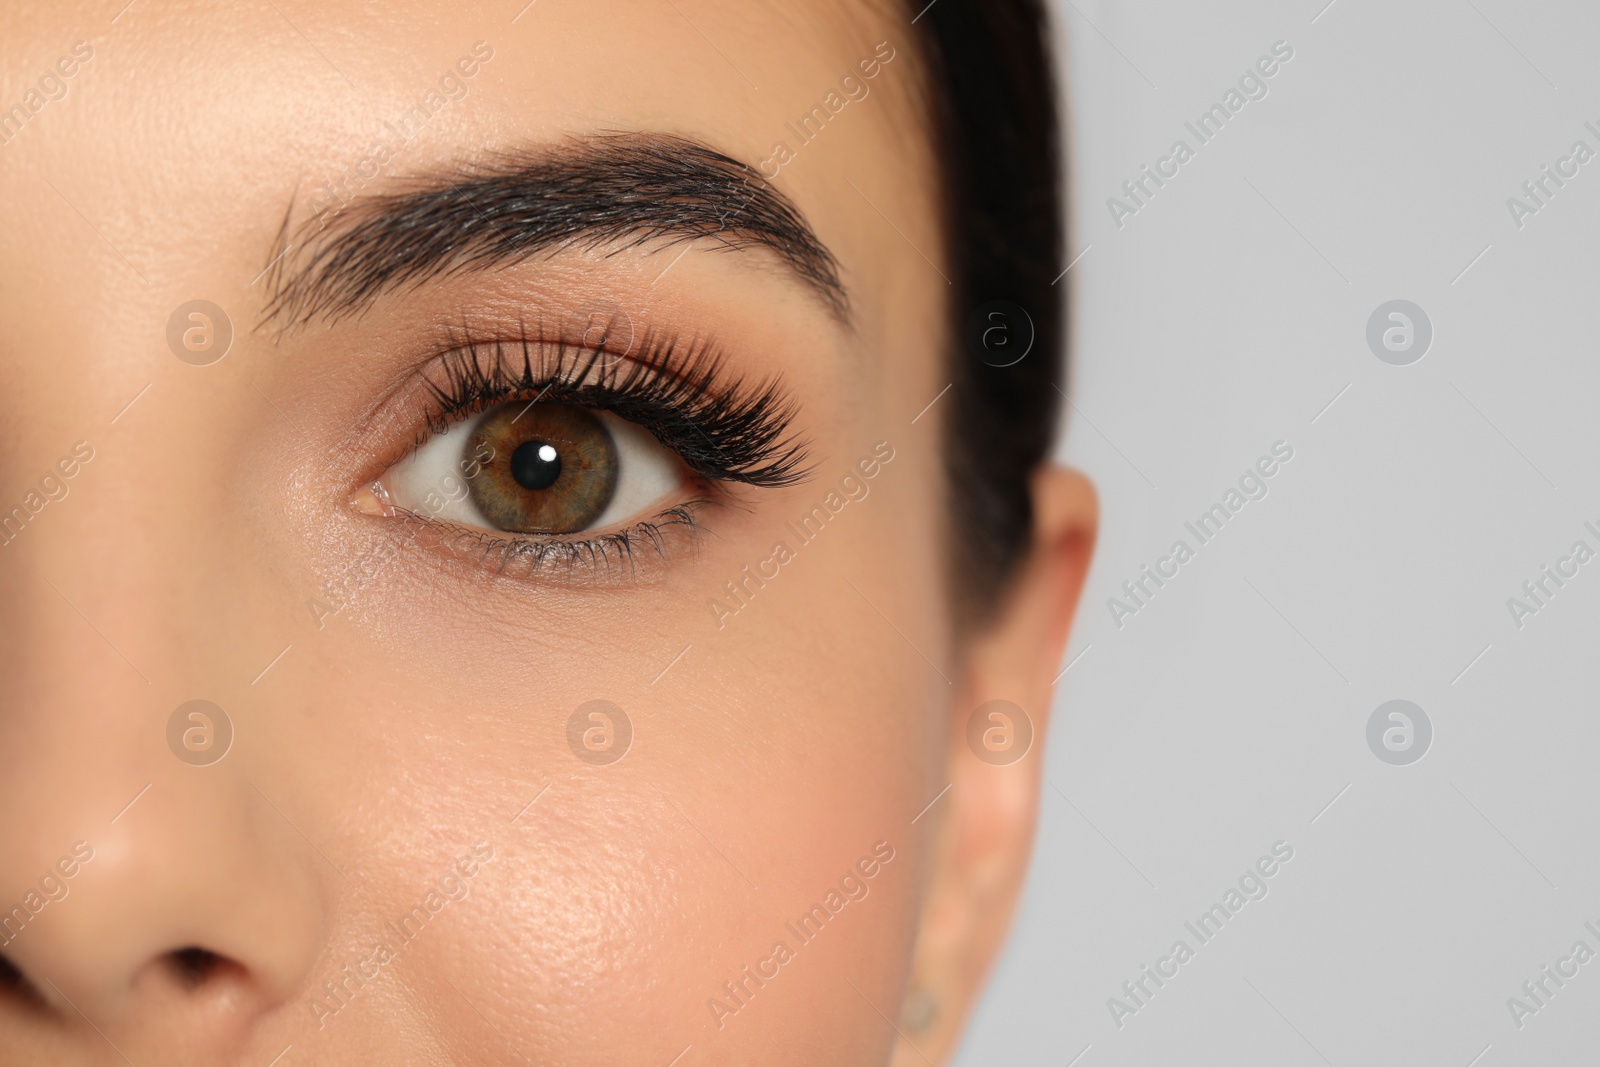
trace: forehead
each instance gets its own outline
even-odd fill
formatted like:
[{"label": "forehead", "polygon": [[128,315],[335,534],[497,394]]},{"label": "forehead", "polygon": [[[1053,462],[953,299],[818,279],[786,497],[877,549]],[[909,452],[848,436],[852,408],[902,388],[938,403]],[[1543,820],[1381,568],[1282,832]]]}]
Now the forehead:
[{"label": "forehead", "polygon": [[[856,171],[889,166],[922,141],[911,115],[913,73],[907,21],[866,4],[756,0],[511,0],[472,5],[430,0],[364,5],[279,0],[262,6],[137,0],[125,8],[70,4],[16,7],[0,16],[0,106],[23,105],[3,150],[11,202],[63,198],[132,264],[145,262],[127,247],[165,239],[203,248],[216,238],[276,225],[289,202],[367,190],[446,163],[481,159],[501,148],[603,131],[652,130],[693,137],[752,165],[770,164],[780,143],[797,154],[776,182],[800,203],[835,194],[843,159]],[[806,143],[802,118],[842,95],[845,80],[864,85],[878,99],[827,131],[826,143]],[[887,41],[897,58],[868,83],[859,69]],[[124,230],[89,204],[138,216],[147,228]]]}]

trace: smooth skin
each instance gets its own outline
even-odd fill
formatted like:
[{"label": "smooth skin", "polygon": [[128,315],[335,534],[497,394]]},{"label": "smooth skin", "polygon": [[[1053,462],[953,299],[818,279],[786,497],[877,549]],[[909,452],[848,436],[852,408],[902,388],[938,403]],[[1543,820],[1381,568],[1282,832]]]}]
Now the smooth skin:
[{"label": "smooth skin", "polygon": [[[113,0],[8,6],[0,18],[0,106],[10,106],[84,40],[94,54],[0,152],[0,511],[20,503],[79,441],[94,453],[0,553],[0,907],[19,905],[80,841],[94,854],[1,950],[23,983],[0,993],[0,1061],[35,1064],[341,1064],[914,1064],[948,1059],[1003,940],[1031,848],[1047,711],[1097,524],[1093,490],[1073,472],[1038,472],[1033,547],[989,622],[964,629],[950,611],[941,438],[941,357],[948,286],[912,29],[903,14],[819,0],[544,0],[473,5],[438,2],[219,4]],[[701,514],[706,534],[656,560],[566,583],[499,574],[351,501],[424,431],[415,421],[372,417],[454,323],[580,318],[602,300],[638,323],[716,339],[742,374],[783,377],[813,474],[789,489],[743,489]],[[415,175],[609,130],[686,135],[754,165],[882,41],[896,57],[774,180],[836,257],[852,308],[847,326],[766,252],[713,245],[569,252],[386,294],[360,318],[281,329],[261,322],[285,210],[305,219],[320,183],[368,156],[372,143],[481,40],[494,54],[360,192],[380,193]],[[894,452],[869,486],[730,618],[709,604],[882,441]],[[1008,767],[980,762],[966,745],[968,715],[995,698],[1023,707],[1037,732],[1031,752]],[[226,309],[236,336],[220,363],[193,367],[167,348],[168,316],[197,297]],[[625,709],[635,734],[625,758],[603,767],[576,758],[566,738],[573,709],[598,698]],[[194,767],[168,748],[168,717],[193,698],[222,706],[236,734],[223,760]],[[465,889],[339,1004],[323,992],[443,881]],[[809,943],[786,931],[879,845],[894,855]],[[794,955],[734,1013],[723,987],[782,940]],[[326,612],[343,567],[386,552],[384,564]],[[938,1004],[930,1024],[913,1034],[899,1018],[913,988]]]}]

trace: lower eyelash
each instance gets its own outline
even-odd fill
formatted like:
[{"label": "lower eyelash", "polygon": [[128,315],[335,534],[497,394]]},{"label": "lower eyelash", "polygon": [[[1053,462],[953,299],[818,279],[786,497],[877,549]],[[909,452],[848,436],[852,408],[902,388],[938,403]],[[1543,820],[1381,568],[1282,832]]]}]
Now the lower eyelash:
[{"label": "lower eyelash", "polygon": [[578,576],[575,572],[583,571],[585,576],[622,567],[630,577],[636,574],[641,561],[638,557],[647,551],[652,559],[666,559],[670,549],[669,540],[676,533],[697,542],[705,531],[696,514],[712,502],[704,499],[692,499],[665,509],[653,518],[598,537],[536,537],[471,528],[406,509],[395,509],[394,516],[438,533],[449,534],[439,542],[451,550],[475,557],[497,575],[521,573],[546,579]]}]

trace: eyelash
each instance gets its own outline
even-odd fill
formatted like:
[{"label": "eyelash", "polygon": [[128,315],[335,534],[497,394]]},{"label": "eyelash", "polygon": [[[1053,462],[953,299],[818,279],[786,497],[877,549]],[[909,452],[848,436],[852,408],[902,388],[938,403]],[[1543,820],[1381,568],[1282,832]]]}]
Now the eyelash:
[{"label": "eyelash", "polygon": [[809,477],[805,443],[788,434],[797,410],[776,378],[756,383],[727,371],[724,355],[707,340],[684,341],[679,335],[649,331],[624,354],[608,349],[605,336],[594,346],[563,340],[550,341],[519,326],[514,336],[482,341],[452,330],[430,376],[426,374],[425,432],[419,434],[414,447],[485,410],[516,401],[571,404],[608,412],[647,429],[692,472],[707,495],[673,505],[651,519],[602,536],[556,538],[463,529],[454,523],[407,510],[399,513],[430,528],[454,530],[453,544],[468,547],[501,572],[517,564],[541,571],[552,564],[596,570],[623,563],[633,566],[635,548],[648,547],[665,556],[667,531],[676,526],[696,536],[702,529],[696,514],[714,501],[715,485],[730,483],[770,489],[798,484]]}]

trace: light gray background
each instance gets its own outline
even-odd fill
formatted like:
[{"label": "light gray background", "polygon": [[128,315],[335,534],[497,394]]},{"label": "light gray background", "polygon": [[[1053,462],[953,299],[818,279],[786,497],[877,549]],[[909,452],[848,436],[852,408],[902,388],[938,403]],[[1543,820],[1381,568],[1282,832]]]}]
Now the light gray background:
[{"label": "light gray background", "polygon": [[[1600,160],[1590,163],[1519,231],[1505,201],[1581,138],[1600,151],[1584,120],[1600,121],[1600,8],[1584,3],[1447,2],[1172,0],[1136,4],[1080,0],[1057,4],[1070,62],[1076,255],[1075,389],[1063,456],[1092,475],[1102,495],[1102,536],[1055,704],[1035,865],[1013,940],[956,1062],[977,1065],[1321,1064],[1562,1065],[1593,1060],[1600,1031],[1600,958],[1590,962],[1518,1030],[1505,1002],[1581,938],[1600,952],[1584,921],[1600,922],[1596,678],[1600,561],[1590,563],[1519,630],[1505,604],[1532,577],[1600,523],[1594,317]],[[1280,438],[1296,455],[1223,532],[1119,631],[1105,603]],[[1138,215],[1114,227],[1105,201],[1176,138],[1278,39],[1296,56]],[[1249,904],[1119,1030],[1105,1002],[1170,946],[1275,841],[1295,847],[1264,900]],[[1364,341],[1368,314],[1395,297],[1421,304],[1435,325],[1431,351],[1407,368],[1380,363]],[[1367,716],[1392,697],[1416,701],[1434,723],[1433,748],[1411,767],[1382,764],[1365,744]]]}]

